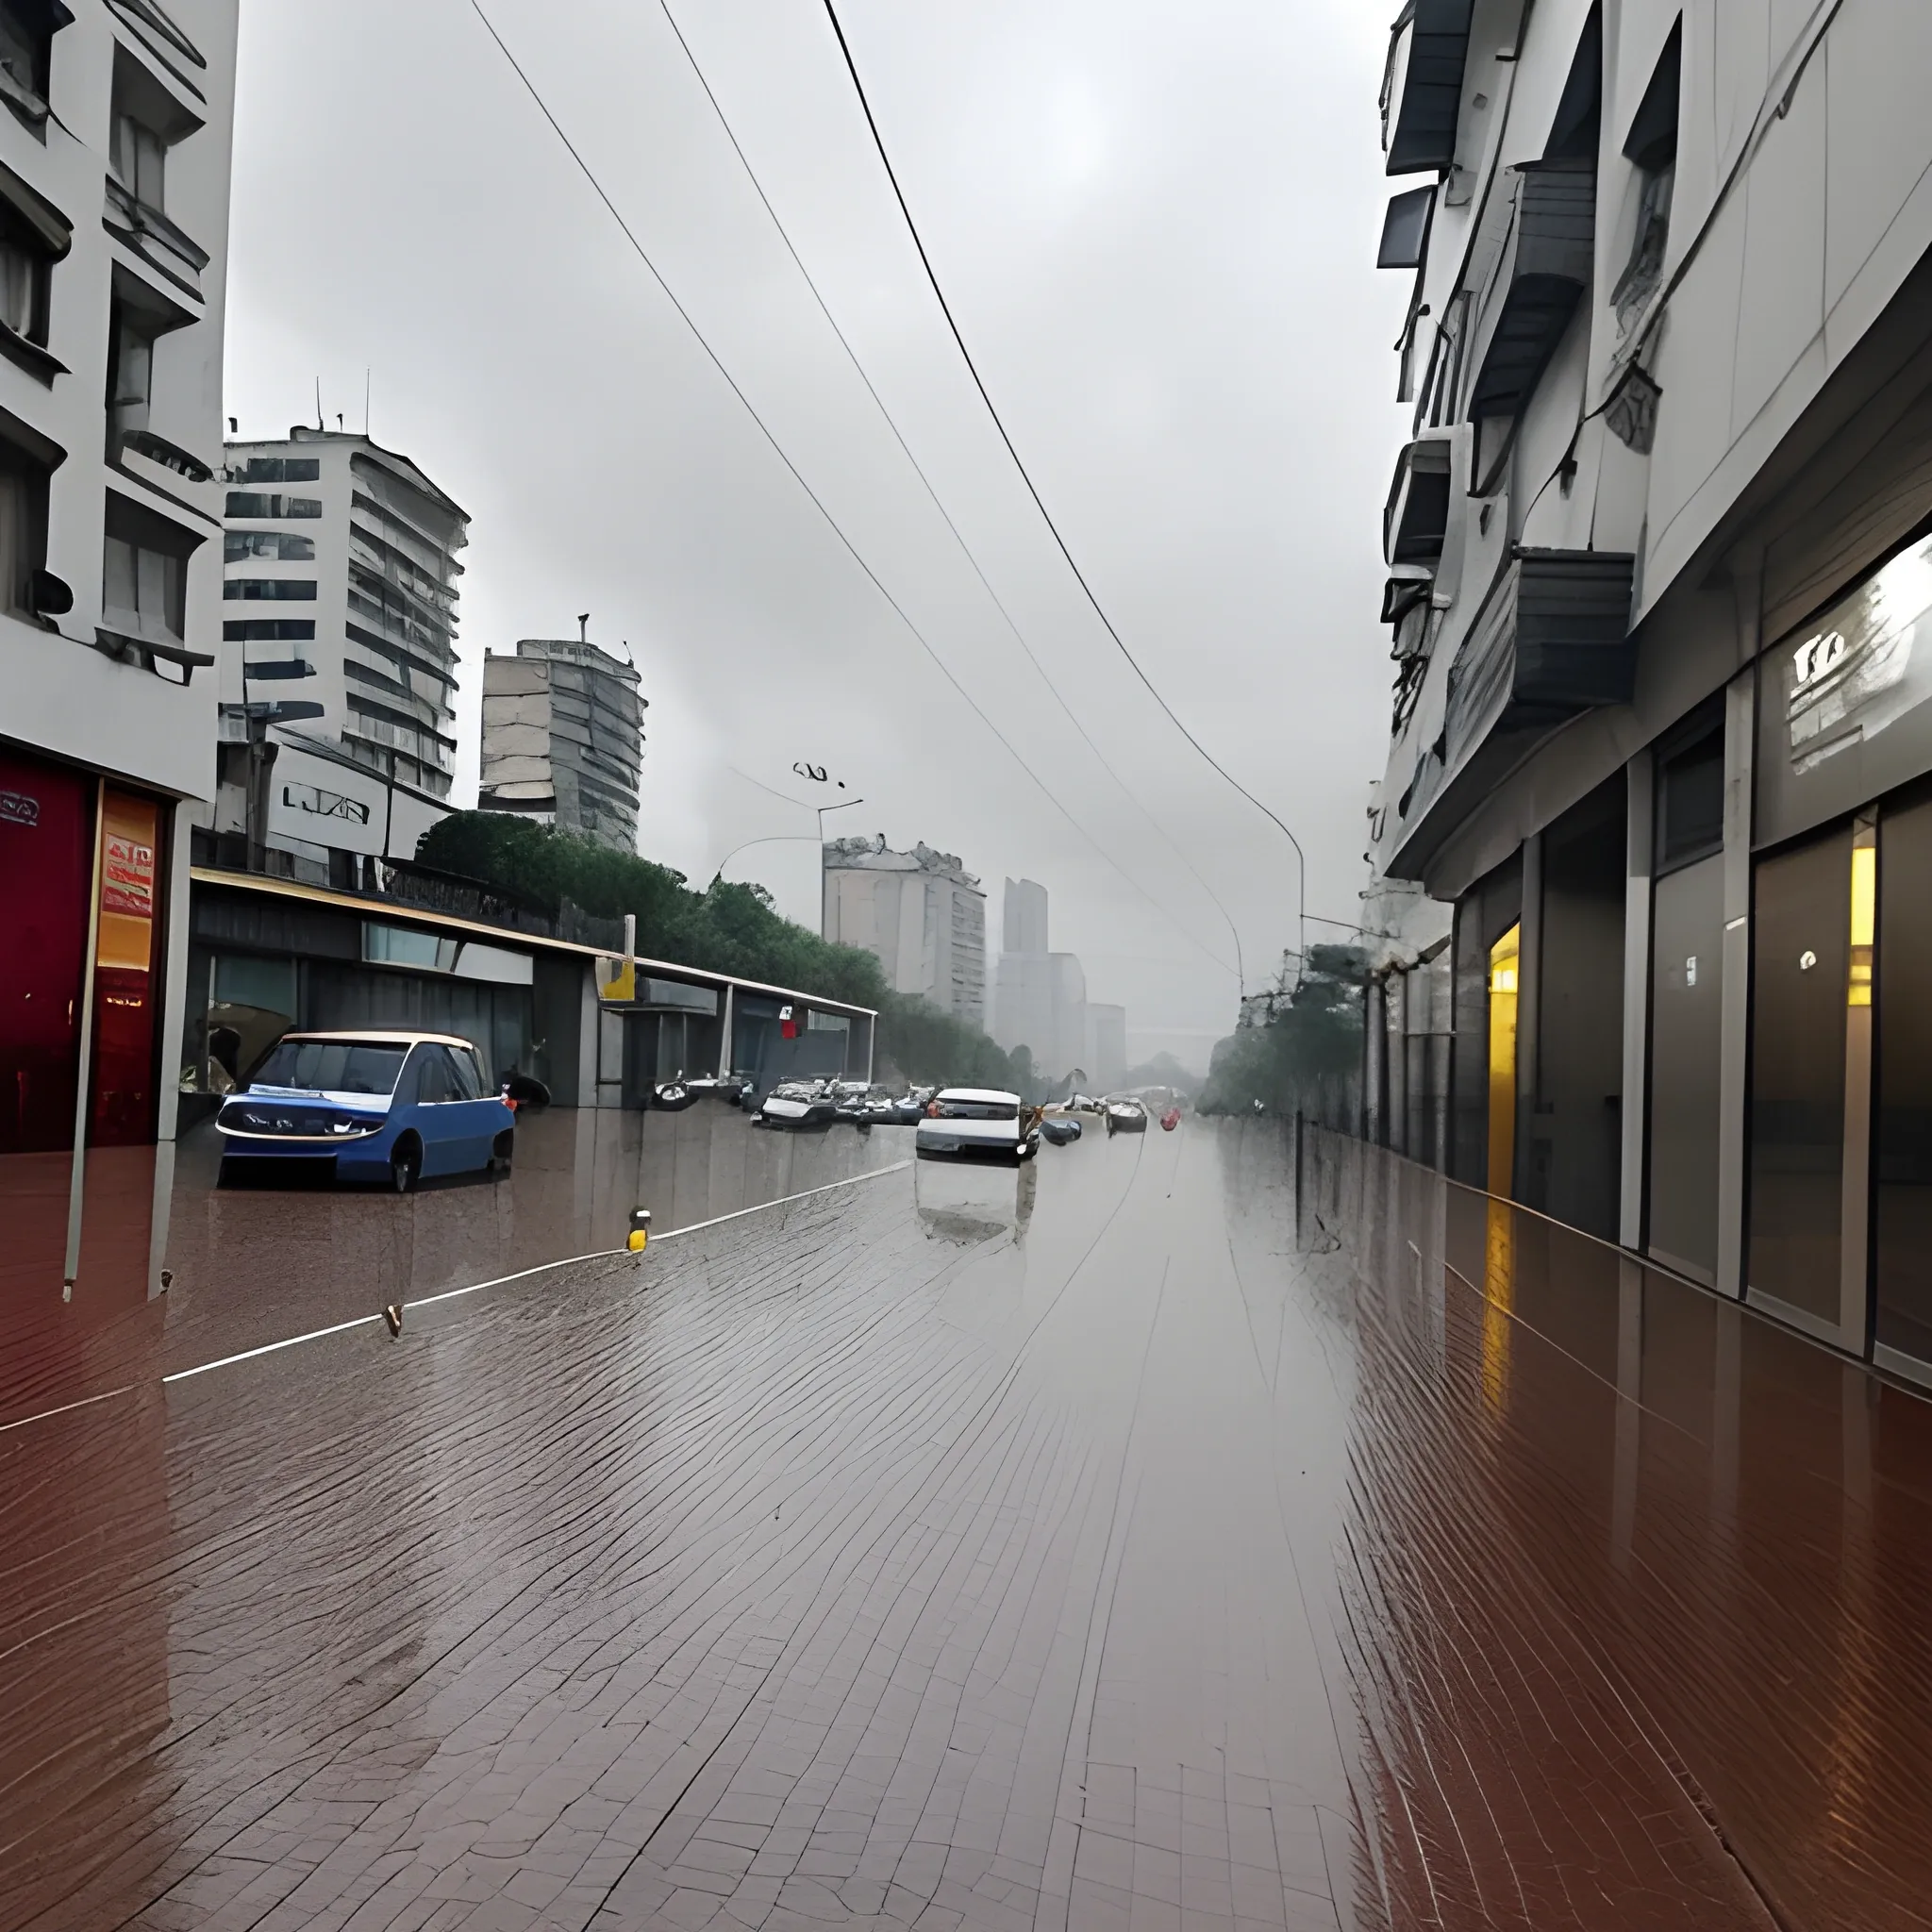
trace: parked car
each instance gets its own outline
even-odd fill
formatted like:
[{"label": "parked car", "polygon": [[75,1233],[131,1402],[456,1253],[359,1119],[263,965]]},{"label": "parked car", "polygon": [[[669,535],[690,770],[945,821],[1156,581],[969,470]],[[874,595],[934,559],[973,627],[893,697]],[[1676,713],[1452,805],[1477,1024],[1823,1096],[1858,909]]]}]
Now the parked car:
[{"label": "parked car", "polygon": [[1119,1133],[1145,1133],[1149,1122],[1145,1108],[1139,1100],[1127,1098],[1110,1098],[1104,1105],[1106,1130],[1109,1138]]},{"label": "parked car", "polygon": [[1082,1137],[1082,1123],[1078,1120],[1063,1115],[1046,1117],[1041,1122],[1040,1131],[1041,1138],[1048,1142],[1058,1146],[1070,1144]]},{"label": "parked car", "polygon": [[513,1158],[516,1111],[508,1089],[497,1091],[474,1043],[454,1036],[395,1032],[287,1033],[258,1068],[246,1088],[225,1100],[214,1123],[223,1139],[222,1179],[299,1164],[328,1171],[339,1180],[388,1181],[399,1192],[410,1191],[423,1177],[485,1170],[507,1173]]},{"label": "parked car", "polygon": [[1039,1110],[1023,1108],[1018,1094],[994,1090],[945,1089],[935,1094],[916,1130],[915,1150],[918,1157],[993,1159],[1022,1161],[1036,1154],[1041,1137]]},{"label": "parked car", "polygon": [[770,1126],[798,1128],[830,1124],[837,1115],[838,1098],[827,1081],[789,1081],[778,1084],[753,1116],[753,1122]]}]

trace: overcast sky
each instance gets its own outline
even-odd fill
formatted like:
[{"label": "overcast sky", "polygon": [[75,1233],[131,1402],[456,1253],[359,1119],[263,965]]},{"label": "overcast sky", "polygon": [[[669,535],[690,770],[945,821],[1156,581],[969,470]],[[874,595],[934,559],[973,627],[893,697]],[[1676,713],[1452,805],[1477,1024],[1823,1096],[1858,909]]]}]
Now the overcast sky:
[{"label": "overcast sky", "polygon": [[[1294,939],[1295,859],[1278,832],[1201,762],[1149,699],[1083,599],[1003,448],[932,299],[817,0],[670,0],[677,21],[805,264],[1013,625],[994,605],[789,257],[656,0],[483,0],[491,17],[718,356],[933,655],[861,571],[665,298],[463,0],[249,0],[241,33],[225,409],[254,437],[325,413],[359,427],[368,369],[374,437],[420,463],[474,518],[462,588],[459,802],[474,802],[480,656],[591,620],[592,640],[636,653],[650,703],[641,848],[702,883],[737,846],[726,875],[765,882],[789,915],[817,924],[816,819],[807,804],[862,795],[828,827],[955,851],[984,882],[994,933],[1005,875],[1038,878],[1051,894],[1052,944],[1081,955],[1091,999],[1124,1002],[1136,1057],[1165,1045],[1198,1066],[1235,1016],[1233,916],[1253,989]],[[1372,267],[1385,200],[1374,110],[1389,10],[1343,1],[844,0],[841,14],[926,246],[982,375],[1070,547],[1130,650],[1197,738],[1294,827],[1308,854],[1310,911],[1358,917],[1366,786],[1383,763],[1390,667],[1377,622],[1379,511],[1403,421],[1391,399],[1406,277]],[[973,694],[1042,787],[948,684],[934,657]],[[1044,681],[1051,678],[1118,777],[1110,776]],[[799,779],[793,762],[822,764],[846,791]]]}]

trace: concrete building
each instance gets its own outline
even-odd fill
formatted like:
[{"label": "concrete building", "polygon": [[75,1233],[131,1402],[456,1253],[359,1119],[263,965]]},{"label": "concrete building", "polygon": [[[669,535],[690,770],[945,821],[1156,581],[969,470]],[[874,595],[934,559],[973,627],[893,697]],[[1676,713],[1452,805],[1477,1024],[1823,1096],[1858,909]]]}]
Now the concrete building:
[{"label": "concrete building", "polygon": [[996,974],[993,1038],[1008,1053],[1024,1044],[1031,1054],[1036,1071],[1050,1082],[1064,1079],[1077,1072],[1091,1080],[1085,974],[1075,955],[1049,951],[1047,894],[1036,881],[1005,881],[1002,948]]},{"label": "concrete building", "polygon": [[848,838],[825,842],[823,857],[823,936],[874,953],[894,991],[922,996],[976,1030],[984,1031],[986,1016],[986,902],[977,878],[965,873],[958,858],[919,842],[910,853],[891,851],[877,840]]},{"label": "concrete building", "polygon": [[521,640],[514,657],[488,656],[484,665],[479,808],[515,812],[585,835],[621,853],[637,852],[644,700],[637,669],[581,638],[577,640]]},{"label": "concrete building", "polygon": [[220,623],[221,391],[237,4],[226,0],[146,0],[139,7],[74,0],[71,5],[9,5],[0,15],[0,874],[6,892],[0,971],[0,1296],[20,1310],[140,1301],[158,1278],[175,1124],[170,1059],[185,984],[190,806],[212,795]]},{"label": "concrete building", "polygon": [[295,426],[284,440],[229,441],[225,451],[222,776],[210,828],[229,840],[251,837],[293,875],[340,882],[369,858],[413,858],[420,836],[446,812],[454,765],[457,605],[468,516],[411,461],[359,435]]},{"label": "concrete building", "polygon": [[1932,1382],[1932,1033],[1922,1021],[1932,951],[1932,130],[1920,103],[1932,55],[1932,9],[1902,0],[1794,8],[1757,0],[1413,0],[1395,25],[1382,107],[1392,200],[1380,259],[1413,277],[1396,383],[1415,413],[1383,517],[1395,678],[1388,765],[1369,826],[1379,876],[1420,883],[1454,936],[1391,958],[1371,988],[1365,1115],[1374,1136],[1905,1374]]},{"label": "concrete building", "polygon": [[1127,1070],[1126,1012],[1124,1006],[1090,1002],[1086,1008],[1087,1032],[1085,1069],[1094,1091],[1102,1093],[1114,1091],[1122,1086]]}]

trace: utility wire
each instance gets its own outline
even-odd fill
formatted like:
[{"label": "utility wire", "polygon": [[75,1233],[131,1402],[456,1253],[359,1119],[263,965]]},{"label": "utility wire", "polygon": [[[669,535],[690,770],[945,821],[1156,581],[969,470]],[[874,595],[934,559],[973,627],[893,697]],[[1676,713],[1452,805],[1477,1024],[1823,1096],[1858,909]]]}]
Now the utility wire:
[{"label": "utility wire", "polygon": [[[1164,714],[1205,761],[1231,787],[1272,822],[1289,841],[1297,857],[1299,892],[1298,920],[1306,922],[1306,857],[1295,836],[1276,813],[1233,776],[1181,721],[1141,667],[1105,611],[1044,504],[982,379],[935,272],[891,159],[833,0],[824,0],[825,9],[880,158],[929,283],[977,391],[1020,475],[1083,593],[1121,654]],[[1305,953],[1307,940],[1298,928],[1298,941]]]},{"label": "utility wire", "polygon": [[738,158],[792,260],[852,365],[960,551],[1011,634],[1068,719],[1101,765],[1167,844],[1220,912],[1227,925],[1237,955],[1237,970],[1241,994],[1245,995],[1245,974],[1241,938],[1230,913],[1173,837],[1110,763],[1047,672],[987,575],[883,400],[806,264],[747,157],[717,96],[667,0],[659,0],[660,8]]},{"label": "utility wire", "polygon": [[858,566],[953,688],[1070,825],[1107,863],[1210,961],[1228,973],[1237,971],[1204,946],[1178,918],[1157,901],[1111,858],[1070,812],[962,684],[864,558],[795,464],[688,311],[483,8],[480,0],[470,0],[472,8],[565,149],[675,309],[791,475]]}]

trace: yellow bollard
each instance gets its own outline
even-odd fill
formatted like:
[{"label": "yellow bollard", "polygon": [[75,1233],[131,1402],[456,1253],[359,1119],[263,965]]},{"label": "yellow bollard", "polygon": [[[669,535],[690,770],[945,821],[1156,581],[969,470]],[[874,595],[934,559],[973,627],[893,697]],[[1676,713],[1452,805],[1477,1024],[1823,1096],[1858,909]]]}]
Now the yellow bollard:
[{"label": "yellow bollard", "polygon": [[627,1240],[627,1250],[641,1254],[646,1247],[652,1216],[648,1209],[639,1208],[633,1210],[630,1217],[630,1227]]}]

